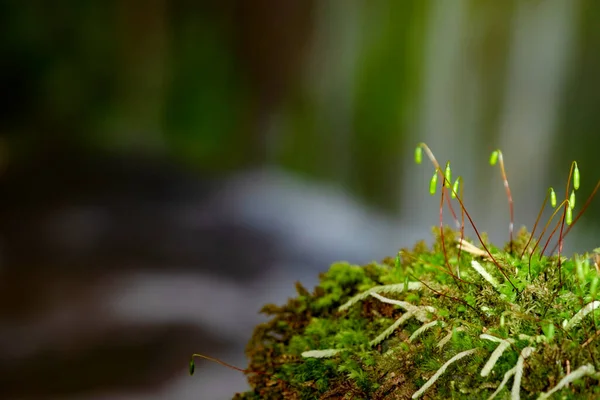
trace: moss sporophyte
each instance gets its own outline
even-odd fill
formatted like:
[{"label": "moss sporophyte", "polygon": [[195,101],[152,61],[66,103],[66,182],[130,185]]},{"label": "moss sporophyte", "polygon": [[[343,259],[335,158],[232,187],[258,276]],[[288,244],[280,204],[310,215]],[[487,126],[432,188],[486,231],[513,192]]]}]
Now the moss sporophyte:
[{"label": "moss sporophyte", "polygon": [[[490,160],[491,165],[499,164],[509,206],[509,242],[503,249],[492,245],[476,226],[463,203],[463,183],[460,177],[453,181],[449,162],[443,170],[429,148],[421,142],[416,149],[415,160],[420,163],[424,152],[433,164],[434,173],[430,183],[430,194],[440,196],[439,225],[433,229],[435,239],[432,246],[420,241],[411,249],[401,249],[395,258],[386,258],[380,263],[358,266],[342,262],[333,264],[320,278],[320,284],[311,292],[296,284],[298,295],[283,306],[265,305],[262,310],[271,320],[258,326],[246,348],[251,365],[245,370],[252,390],[235,395],[235,399],[491,399],[496,398],[525,399],[575,399],[600,398],[600,323],[598,319],[600,271],[600,250],[567,258],[561,255],[565,238],[583,213],[600,187],[600,181],[576,214],[575,200],[580,184],[580,172],[576,162],[572,163],[563,201],[557,204],[556,192],[549,188],[530,234],[525,228],[513,233],[513,203],[501,151],[493,151]],[[537,235],[540,218],[549,200],[554,212]],[[443,225],[443,209],[448,208],[456,225],[454,229]],[[463,235],[466,221],[477,235],[474,243]],[[190,373],[194,370],[194,357],[211,358],[194,354],[190,363]]]}]

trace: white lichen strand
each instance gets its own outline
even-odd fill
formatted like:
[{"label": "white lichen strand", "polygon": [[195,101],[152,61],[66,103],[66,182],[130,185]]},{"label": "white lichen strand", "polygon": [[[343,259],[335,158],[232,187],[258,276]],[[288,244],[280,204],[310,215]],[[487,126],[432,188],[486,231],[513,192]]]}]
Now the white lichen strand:
[{"label": "white lichen strand", "polygon": [[520,389],[524,366],[524,360],[532,354],[535,348],[531,347],[527,347],[522,350],[515,367],[515,375],[511,392],[511,400],[520,400]]},{"label": "white lichen strand", "polygon": [[[440,349],[450,341],[453,335],[453,330],[451,329],[446,336],[442,339],[440,341],[437,346],[438,348],[439,349]],[[454,329],[456,331],[464,331],[464,329],[463,327],[459,327]]]},{"label": "white lichen strand", "polygon": [[328,358],[333,356],[337,354],[343,350],[337,349],[325,349],[323,350],[314,350],[306,351],[301,353],[301,356],[305,358]]},{"label": "white lichen strand", "polygon": [[532,336],[524,334],[518,334],[518,339],[522,341],[528,341],[528,342],[533,344],[534,343],[540,344],[541,343],[546,343],[550,340],[544,335],[540,335]]},{"label": "white lichen strand", "polygon": [[593,301],[585,306],[571,318],[571,320],[563,322],[563,328],[567,331],[571,329],[574,326],[580,323],[586,315],[600,307],[600,301]]},{"label": "white lichen strand", "polygon": [[484,339],[492,341],[497,343],[501,343],[506,341],[506,339],[503,339],[492,335],[486,334],[481,334],[479,338]]},{"label": "white lichen strand", "polygon": [[439,349],[440,349],[451,340],[453,333],[451,330],[443,339],[441,339],[437,346],[438,348]]},{"label": "white lichen strand", "polygon": [[496,390],[487,400],[491,400],[495,398],[502,390],[506,385],[509,379],[514,375],[515,376],[511,393],[511,400],[516,400],[520,399],[520,384],[523,372],[524,360],[532,354],[535,349],[532,347],[527,347],[522,350],[516,365],[505,373],[502,381]]},{"label": "white lichen strand", "polygon": [[497,347],[492,353],[489,359],[481,371],[481,376],[484,377],[488,376],[498,360],[506,349],[515,341],[498,338],[487,334],[482,334],[479,338],[490,340],[499,343]]},{"label": "white lichen strand", "polygon": [[377,293],[370,293],[371,296],[376,298],[382,302],[389,304],[397,305],[401,307],[407,311],[413,313],[418,320],[422,322],[429,322],[430,320],[428,314],[437,312],[435,308],[430,306],[416,306],[410,303],[404,301],[392,299],[382,296]]},{"label": "white lichen strand", "polygon": [[391,299],[381,295],[377,293],[370,293],[370,297],[371,296],[378,299],[379,300],[384,303],[396,305],[400,306],[402,308],[407,311],[413,311],[416,307],[408,302],[399,300]]},{"label": "white lichen strand", "polygon": [[373,287],[359,294],[354,296],[344,304],[338,308],[339,311],[345,311],[353,305],[366,298],[373,293],[385,293],[398,294],[403,293],[405,289],[409,291],[421,290],[423,286],[421,282],[409,282],[397,284],[383,285]]},{"label": "white lichen strand", "polygon": [[463,358],[474,353],[478,350],[476,349],[470,349],[472,350],[467,350],[460,353],[456,355],[446,362],[419,390],[412,395],[412,399],[415,399],[419,397],[428,389],[432,386],[435,382],[446,370],[451,364]]},{"label": "white lichen strand", "polygon": [[369,343],[370,346],[376,346],[388,337],[401,325],[409,319],[415,315],[411,312],[407,312],[399,318],[389,327]]},{"label": "white lichen strand", "polygon": [[476,256],[489,258],[489,254],[485,251],[480,249],[474,245],[462,238],[459,240],[459,244],[457,244],[457,248],[468,252]]},{"label": "white lichen strand", "polygon": [[500,384],[496,390],[488,399],[489,400],[493,400],[502,390],[506,385],[509,379],[514,375],[516,371],[516,367],[513,367],[513,368],[507,371],[504,375],[503,379]]},{"label": "white lichen strand", "polygon": [[445,325],[443,321],[435,320],[430,322],[423,325],[414,332],[413,333],[409,338],[409,342],[411,342],[424,332],[430,328],[435,326],[439,324],[439,325],[443,327]]},{"label": "white lichen strand", "polygon": [[471,260],[471,265],[476,272],[480,274],[483,278],[495,288],[499,288],[499,283],[490,275],[480,263],[475,260]]},{"label": "white lichen strand", "polygon": [[582,366],[568,374],[560,380],[556,386],[549,391],[541,394],[538,398],[538,400],[544,400],[550,398],[550,396],[559,390],[571,383],[585,376],[594,376],[596,371],[594,367],[590,364]]},{"label": "white lichen strand", "polygon": [[488,361],[484,366],[481,371],[481,377],[485,377],[489,375],[496,363],[503,353],[510,345],[509,341],[505,341],[500,343],[494,351],[490,357]]}]

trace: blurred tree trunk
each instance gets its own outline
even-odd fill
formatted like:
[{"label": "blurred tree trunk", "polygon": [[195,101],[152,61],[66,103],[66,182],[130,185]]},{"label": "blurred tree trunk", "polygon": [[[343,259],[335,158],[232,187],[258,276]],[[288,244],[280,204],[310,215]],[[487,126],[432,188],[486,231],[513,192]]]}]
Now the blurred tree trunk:
[{"label": "blurred tree trunk", "polygon": [[234,45],[241,71],[247,79],[249,87],[249,101],[248,132],[243,132],[238,145],[247,150],[250,164],[260,164],[273,159],[281,140],[281,130],[273,126],[273,120],[277,114],[281,114],[285,103],[300,87],[302,80],[315,20],[315,0],[290,0],[286,1],[260,0],[253,1],[235,0],[234,15],[235,38]]},{"label": "blurred tree trunk", "polygon": [[165,148],[162,116],[164,112],[165,90],[167,83],[167,71],[169,55],[169,24],[172,20],[165,0],[127,0],[117,2],[117,17],[118,57],[117,78],[118,95],[116,119],[112,128],[107,134],[113,136],[113,142],[116,147],[122,146],[137,149],[163,152]]}]

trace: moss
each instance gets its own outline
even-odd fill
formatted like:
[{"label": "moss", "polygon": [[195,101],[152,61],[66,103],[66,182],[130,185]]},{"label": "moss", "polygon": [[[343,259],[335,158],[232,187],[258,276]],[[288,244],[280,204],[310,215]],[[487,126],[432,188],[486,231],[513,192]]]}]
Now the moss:
[{"label": "moss", "polygon": [[[595,334],[600,323],[597,313],[591,312],[568,330],[564,327],[585,305],[597,299],[588,292],[598,274],[586,255],[566,260],[562,263],[562,283],[557,275],[557,257],[534,257],[530,268],[527,255],[519,259],[519,251],[509,252],[493,248],[492,252],[504,268],[511,270],[510,278],[520,291],[516,292],[492,263],[463,250],[458,260],[456,246],[457,232],[446,231],[444,237],[446,250],[452,268],[461,270],[461,281],[454,280],[446,270],[440,234],[431,248],[419,242],[412,250],[402,249],[397,261],[390,258],[365,266],[337,263],[321,276],[319,285],[311,292],[297,284],[298,295],[283,306],[267,305],[261,310],[272,318],[257,327],[246,351],[251,360],[249,380],[253,390],[235,395],[237,399],[326,399],[341,398],[364,399],[409,399],[451,358],[462,352],[476,349],[473,353],[451,364],[424,393],[426,398],[457,399],[488,398],[496,390],[506,372],[514,368],[523,349],[530,346],[536,350],[525,360],[519,394],[524,398],[533,398],[552,389],[567,373],[587,364],[599,370],[600,350]],[[597,374],[580,378],[557,392],[563,398],[592,398],[598,395]],[[482,334],[511,341],[510,345],[498,359],[488,376],[482,377],[481,370],[499,345]],[[414,307],[414,317],[408,319],[379,343],[373,344],[373,340],[409,311],[407,307]],[[471,267],[471,260],[476,260],[501,283],[495,289]],[[304,351],[336,349],[330,357],[319,358],[303,356]],[[513,243],[517,249],[527,242],[529,234],[522,229]],[[510,379],[498,398],[508,397],[513,383]],[[345,310],[339,307],[361,293],[361,298]],[[395,284],[392,289],[379,291],[372,288]],[[427,322],[437,321],[429,327],[413,334]],[[419,290],[407,290],[409,284],[420,284]],[[388,303],[381,300],[399,300],[403,306]]]},{"label": "moss", "polygon": [[[523,227],[505,247],[493,246],[484,234],[478,236],[480,247],[463,243],[462,232],[446,228],[433,228],[434,240],[432,246],[420,241],[412,249],[402,248],[396,256],[363,266],[337,262],[320,276],[320,284],[310,292],[297,283],[298,296],[281,306],[267,305],[262,310],[271,320],[256,327],[246,351],[250,360],[248,378],[252,390],[235,395],[235,399],[391,399],[424,398],[430,399],[545,398],[547,392],[561,399],[599,398],[600,394],[600,329],[598,292],[600,252],[567,258],[557,255],[543,256],[543,245]],[[503,179],[508,193],[508,184],[500,156]],[[431,154],[437,173],[444,174]],[[469,216],[459,197],[460,211]],[[559,239],[565,238],[561,227]],[[576,218],[586,209],[588,201]],[[600,181],[592,195],[600,188]]]}]

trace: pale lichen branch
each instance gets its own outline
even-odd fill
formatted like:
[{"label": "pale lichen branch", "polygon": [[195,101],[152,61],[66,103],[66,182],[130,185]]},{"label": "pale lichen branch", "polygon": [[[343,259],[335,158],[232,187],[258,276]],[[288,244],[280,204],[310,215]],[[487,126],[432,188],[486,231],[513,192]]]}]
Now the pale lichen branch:
[{"label": "pale lichen branch", "polygon": [[482,334],[479,338],[490,340],[499,343],[497,347],[492,353],[487,363],[486,363],[481,371],[481,376],[484,377],[488,376],[498,360],[506,349],[515,341],[511,339],[503,339],[493,336],[486,334]]},{"label": "pale lichen branch", "polygon": [[376,346],[388,337],[401,325],[409,319],[415,315],[411,312],[407,312],[399,318],[389,327],[374,339],[369,342],[369,346]]},{"label": "pale lichen branch", "polygon": [[594,301],[589,303],[585,306],[571,318],[571,320],[563,322],[563,328],[567,331],[571,329],[574,326],[580,323],[586,315],[598,308],[600,308],[600,301]]},{"label": "pale lichen branch", "polygon": [[[568,374],[560,380],[556,386],[549,391],[541,394],[538,398],[538,400],[544,400],[550,398],[551,395],[566,386],[570,383],[585,376],[592,376],[597,375],[594,367],[590,363],[580,367],[572,372]],[[598,376],[595,377],[598,378]]]},{"label": "pale lichen branch", "polygon": [[511,392],[511,400],[520,400],[520,395],[521,381],[523,373],[524,367],[524,362],[525,358],[529,357],[536,349],[532,347],[527,347],[522,350],[520,355],[517,361],[514,380],[513,385]]},{"label": "pale lichen branch", "polygon": [[471,254],[475,256],[482,257],[489,259],[491,262],[491,259],[489,255],[486,251],[480,249],[474,245],[462,238],[459,239],[459,244],[457,244],[457,248],[466,251]]},{"label": "pale lichen branch", "polygon": [[423,284],[420,282],[408,282],[406,283],[392,284],[386,285],[382,285],[373,287],[359,294],[354,296],[344,304],[338,308],[339,311],[345,311],[353,305],[366,298],[373,293],[387,293],[398,294],[403,293],[405,289],[411,291],[419,290],[423,288]]},{"label": "pale lichen branch", "polygon": [[329,358],[337,354],[343,350],[337,349],[326,349],[322,350],[314,350],[306,351],[301,353],[301,356],[305,358]]},{"label": "pale lichen branch", "polygon": [[478,350],[476,349],[470,349],[457,354],[445,363],[419,390],[412,395],[412,399],[415,399],[419,397],[428,389],[432,386],[435,382],[446,370],[451,364],[463,358],[474,353]]},{"label": "pale lichen branch", "polygon": [[431,320],[428,315],[430,313],[436,313],[436,308],[429,306],[416,306],[407,302],[399,300],[390,299],[381,295],[377,293],[370,293],[371,296],[376,298],[382,302],[389,304],[397,305],[401,307],[407,311],[413,313],[418,320],[425,323]]},{"label": "pale lichen branch", "polygon": [[497,288],[500,286],[496,279],[490,275],[488,271],[478,262],[476,260],[472,260],[471,265],[476,272],[480,274],[483,278],[495,288]]},{"label": "pale lichen branch", "polygon": [[445,325],[443,321],[437,320],[435,320],[424,324],[419,328],[409,337],[408,341],[411,342],[424,332],[429,329],[437,325],[439,325],[443,327]]},{"label": "pale lichen branch", "polygon": [[520,396],[520,384],[523,371],[524,362],[525,358],[529,357],[535,349],[532,347],[525,347],[521,352],[516,365],[505,373],[502,381],[496,390],[487,400],[491,400],[495,398],[502,390],[506,385],[511,376],[515,375],[515,376],[511,393],[511,400],[519,400]]}]

